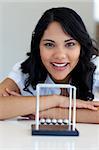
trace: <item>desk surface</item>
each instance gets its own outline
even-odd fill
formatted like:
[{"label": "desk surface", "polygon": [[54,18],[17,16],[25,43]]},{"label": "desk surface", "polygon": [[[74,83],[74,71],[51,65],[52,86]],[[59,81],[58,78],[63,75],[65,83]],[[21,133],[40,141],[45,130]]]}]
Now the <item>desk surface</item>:
[{"label": "desk surface", "polygon": [[79,130],[80,134],[80,136],[76,137],[69,137],[63,136],[65,137],[47,136],[32,136],[31,133],[31,127],[32,121],[14,121],[8,120],[10,121],[0,121],[0,150],[51,150],[73,150],[99,150],[99,125],[91,124],[77,124],[77,129]]}]

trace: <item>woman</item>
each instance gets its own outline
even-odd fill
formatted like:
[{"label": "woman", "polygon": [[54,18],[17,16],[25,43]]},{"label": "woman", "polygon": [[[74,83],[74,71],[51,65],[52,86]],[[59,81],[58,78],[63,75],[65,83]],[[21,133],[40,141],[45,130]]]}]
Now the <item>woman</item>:
[{"label": "woman", "polygon": [[[69,8],[60,7],[58,8],[53,8],[46,11],[42,16],[38,22],[33,33],[31,43],[31,50],[28,54],[28,58],[24,62],[18,63],[15,65],[12,71],[9,75],[8,78],[3,81],[0,86],[0,95],[3,97],[0,97],[0,106],[2,111],[0,113],[1,119],[4,119],[20,115],[35,114],[36,88],[37,83],[45,83],[58,84],[56,83],[71,84],[77,87],[77,103],[76,108],[87,108],[93,110],[98,110],[99,102],[94,102],[96,101],[91,102],[94,98],[94,90],[96,86],[99,81],[95,79],[99,66],[95,66],[94,61],[99,59],[99,54],[98,50],[93,43],[80,16],[73,10]],[[61,91],[60,89],[56,90],[48,91],[43,90],[41,92],[41,97],[40,101],[41,103],[40,107],[40,111],[45,111],[46,109],[50,109],[54,107],[68,108],[69,103],[68,96],[68,91],[65,91],[65,96],[60,95]],[[45,106],[45,98],[47,102],[47,106]],[[11,95],[16,97],[8,97]],[[21,97],[17,97],[17,96],[23,95]],[[55,101],[51,101],[52,98]],[[31,96],[33,97],[26,97]]]}]

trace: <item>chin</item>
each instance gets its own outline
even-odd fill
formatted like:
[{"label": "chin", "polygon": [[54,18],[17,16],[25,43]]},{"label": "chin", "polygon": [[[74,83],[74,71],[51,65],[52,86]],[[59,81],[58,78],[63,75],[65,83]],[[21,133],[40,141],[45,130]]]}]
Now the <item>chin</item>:
[{"label": "chin", "polygon": [[67,74],[63,75],[61,75],[57,74],[56,77],[54,73],[53,77],[51,74],[52,79],[56,82],[59,83],[65,83],[69,80],[70,76],[69,77],[70,73]]},{"label": "chin", "polygon": [[65,76],[65,78],[61,78],[57,77],[59,78],[53,77],[53,80],[58,83],[63,83],[66,78]]}]

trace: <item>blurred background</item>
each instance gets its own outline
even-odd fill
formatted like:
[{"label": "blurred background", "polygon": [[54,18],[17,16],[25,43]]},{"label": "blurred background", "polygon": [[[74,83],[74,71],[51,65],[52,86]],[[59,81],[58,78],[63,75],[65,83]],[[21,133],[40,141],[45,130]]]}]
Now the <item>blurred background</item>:
[{"label": "blurred background", "polygon": [[26,54],[30,49],[31,37],[32,31],[33,31],[38,20],[46,9],[53,7],[61,6],[73,8],[82,18],[87,28],[87,29],[93,39],[94,38],[99,44],[99,1],[97,0],[44,0],[16,0],[0,0],[0,81],[5,78],[12,68],[15,63],[19,61],[23,60],[26,58]]}]

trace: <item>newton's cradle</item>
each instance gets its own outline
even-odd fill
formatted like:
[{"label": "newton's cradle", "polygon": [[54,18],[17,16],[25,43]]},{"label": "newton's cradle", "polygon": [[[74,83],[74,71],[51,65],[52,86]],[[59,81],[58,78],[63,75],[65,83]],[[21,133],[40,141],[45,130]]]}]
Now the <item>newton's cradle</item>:
[{"label": "newton's cradle", "polygon": [[[49,136],[79,136],[79,133],[77,129],[76,128],[76,87],[69,84],[38,84],[36,88],[37,92],[36,107],[36,111],[35,124],[32,124],[32,135],[36,135]],[[68,90],[69,94],[69,104],[68,113],[68,117],[63,118],[65,119],[58,118],[60,119],[52,118],[40,118],[40,109],[39,111],[40,103],[40,90],[43,88],[48,88],[50,90],[52,88],[63,88],[67,90]],[[65,117],[65,114],[64,115]]]}]

